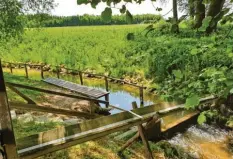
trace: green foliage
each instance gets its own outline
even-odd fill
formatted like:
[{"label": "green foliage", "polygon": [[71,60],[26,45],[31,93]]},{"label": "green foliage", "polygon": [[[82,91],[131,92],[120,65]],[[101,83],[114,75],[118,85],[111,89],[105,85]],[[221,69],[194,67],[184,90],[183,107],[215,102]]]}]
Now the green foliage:
[{"label": "green foliage", "polygon": [[196,95],[192,95],[190,96],[186,99],[186,103],[185,104],[186,108],[193,108],[199,105],[200,101],[200,98]]},{"label": "green foliage", "polygon": [[112,11],[111,8],[105,8],[105,9],[101,14],[101,16],[105,22],[110,22],[111,20],[112,15]]},{"label": "green foliage", "polygon": [[206,118],[205,113],[202,112],[198,117],[198,121],[197,119],[198,123],[199,125],[200,123],[200,125],[206,122]]},{"label": "green foliage", "polygon": [[[46,14],[32,14],[34,15],[28,14],[23,16],[25,20],[25,26],[29,28],[42,27],[52,27],[73,26],[82,26],[99,25],[103,25],[116,24],[121,25],[128,24],[128,22],[125,16],[123,15],[111,15],[110,8],[106,11],[101,14],[105,17],[101,18],[101,16],[95,15],[89,15],[85,14],[81,16],[53,16]],[[129,20],[133,24],[143,23],[153,21],[153,22],[161,19],[163,18],[159,15],[146,14],[142,15],[134,15],[134,19]],[[102,18],[107,18],[107,22],[105,19]]]},{"label": "green foliage", "polygon": [[19,2],[16,0],[1,0],[0,3],[0,40],[18,36],[23,32],[22,16],[21,18],[20,14],[20,10],[21,6]]}]

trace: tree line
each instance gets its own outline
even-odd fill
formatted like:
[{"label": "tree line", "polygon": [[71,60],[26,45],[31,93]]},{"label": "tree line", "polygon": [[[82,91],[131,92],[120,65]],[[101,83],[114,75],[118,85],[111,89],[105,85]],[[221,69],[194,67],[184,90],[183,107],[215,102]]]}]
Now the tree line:
[{"label": "tree line", "polygon": [[[128,24],[128,23],[124,15],[116,15],[112,16],[111,21],[107,22],[103,20],[101,16],[95,15],[90,15],[86,14],[81,16],[77,15],[78,16],[54,16],[47,14],[32,14],[28,15],[25,15],[24,17],[26,23],[26,27],[30,28],[43,26],[41,27],[55,27],[74,26],[80,26],[99,25],[123,25]],[[155,22],[156,22],[162,19],[162,15],[145,14],[143,15],[135,15],[133,19],[132,24],[148,23]]]}]

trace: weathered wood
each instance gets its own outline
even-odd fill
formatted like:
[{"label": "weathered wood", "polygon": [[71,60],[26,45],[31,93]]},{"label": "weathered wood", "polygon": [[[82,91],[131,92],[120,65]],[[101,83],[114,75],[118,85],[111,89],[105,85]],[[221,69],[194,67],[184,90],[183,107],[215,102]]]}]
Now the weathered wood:
[{"label": "weathered wood", "polygon": [[143,107],[144,105],[144,98],[143,91],[143,87],[139,87],[140,101],[140,107]]},{"label": "weathered wood", "polygon": [[41,74],[41,79],[44,79],[44,74],[43,67],[45,66],[41,65],[40,64]]},{"label": "weathered wood", "polygon": [[35,111],[51,113],[55,114],[59,114],[71,116],[83,117],[91,119],[98,117],[100,117],[100,116],[96,114],[92,114],[80,112],[69,110],[54,108],[51,107],[41,106],[35,104],[31,104],[15,103],[10,103],[10,106],[11,108],[20,109]]},{"label": "weathered wood", "polygon": [[51,94],[62,96],[72,98],[85,100],[92,101],[97,103],[101,103],[105,104],[109,102],[107,102],[102,100],[100,100],[93,98],[80,96],[71,94],[67,94],[60,92],[53,91],[40,88],[32,87],[33,86],[28,86],[20,84],[13,83],[9,82],[6,82],[6,83],[15,87],[27,89],[37,91],[46,93]]},{"label": "weathered wood", "polygon": [[107,93],[109,90],[108,77],[106,76],[104,76],[105,82],[105,86]]},{"label": "weathered wood", "polygon": [[25,71],[25,75],[27,79],[28,77],[28,73],[27,64],[24,64]]},{"label": "weathered wood", "polygon": [[112,108],[120,110],[124,112],[128,112],[135,116],[140,117],[138,118],[143,118],[143,117],[129,110],[128,110],[118,107],[111,105],[108,107],[112,107]]},{"label": "weathered wood", "polygon": [[93,88],[92,88],[85,86],[80,85],[75,83],[63,80],[55,78],[47,78],[43,80],[41,81],[43,81],[50,84],[54,85],[58,87],[64,88],[79,94],[81,94],[85,96],[96,98],[99,98],[105,96],[110,93],[104,91]]},{"label": "weathered wood", "polygon": [[79,71],[80,83],[82,86],[83,84],[83,75],[81,71]]},{"label": "weathered wood", "polygon": [[0,145],[4,148],[6,157],[8,159],[17,159],[18,157],[16,147],[15,137],[14,135],[12,123],[8,101],[5,84],[4,81],[2,66],[0,60],[0,128],[1,138],[0,140],[2,145]]},{"label": "weathered wood", "polygon": [[58,66],[56,66],[56,71],[57,77],[59,80],[60,76],[60,67]]},{"label": "weathered wood", "polygon": [[[133,142],[137,140],[140,136],[139,132],[137,132],[134,136],[127,141],[120,149],[118,152],[121,154],[126,148],[130,146]],[[158,120],[158,116],[157,115],[153,117],[152,117],[150,121],[147,122],[145,127],[142,127],[145,129],[145,133],[147,136],[147,132],[146,130],[154,126]]]},{"label": "weathered wood", "polygon": [[[136,127],[138,127],[138,131],[140,135],[141,138],[146,150],[147,156],[148,159],[153,159],[152,151],[151,151],[149,143],[145,135],[145,131],[142,125],[143,124],[140,124]],[[133,101],[132,106],[134,109],[137,109],[137,104],[138,103],[134,102]]]},{"label": "weathered wood", "polygon": [[28,102],[28,104],[36,104],[36,102],[35,102],[30,98],[28,97],[24,94],[14,87],[10,85],[8,85],[6,86],[17,94]]},{"label": "weathered wood", "polygon": [[108,103],[105,104],[107,109],[109,107],[109,94],[106,94],[105,97],[105,101],[107,101]]},{"label": "weathered wood", "polygon": [[10,62],[9,64],[10,72],[12,75],[13,71],[12,64]]},{"label": "weathered wood", "polygon": [[20,156],[26,159],[29,157],[37,157],[44,154],[58,150],[62,149],[84,142],[102,137],[103,137],[111,133],[115,132],[143,123],[147,121],[157,113],[155,112],[149,112],[152,108],[149,109],[145,107],[145,108],[136,109],[135,112],[141,114],[143,117],[143,119],[137,117],[133,117],[129,112],[125,112],[109,116],[99,118],[88,121],[84,121],[83,123],[72,125],[65,127],[61,127],[56,129],[30,136],[22,138],[17,140],[18,146]]}]

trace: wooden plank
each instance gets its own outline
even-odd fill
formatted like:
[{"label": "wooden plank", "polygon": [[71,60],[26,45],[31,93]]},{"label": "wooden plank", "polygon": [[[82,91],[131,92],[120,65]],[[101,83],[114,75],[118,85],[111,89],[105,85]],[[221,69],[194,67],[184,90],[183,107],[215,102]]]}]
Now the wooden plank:
[{"label": "wooden plank", "polygon": [[10,103],[10,106],[11,108],[20,109],[35,111],[50,113],[57,114],[61,114],[71,116],[86,117],[84,118],[92,119],[97,117],[101,117],[100,116],[96,114],[92,114],[80,112],[69,110],[54,108],[51,107],[41,106],[35,104],[31,104],[15,103]]},{"label": "wooden plank", "polygon": [[[125,129],[126,129],[135,125],[146,122],[149,119],[157,113],[148,113],[150,114],[145,114],[143,120],[140,119],[136,117],[123,120],[116,123],[114,123],[96,128],[91,129],[91,127],[87,130],[81,131],[83,132],[78,133],[82,128],[82,123],[80,124],[73,125],[69,127],[63,127],[49,131],[37,134],[38,135],[31,136],[17,140],[17,143],[23,143],[27,142],[28,145],[31,145],[31,147],[20,149],[18,152],[22,158],[26,159],[32,157],[37,157],[45,154],[51,152],[66,148],[77,144],[109,135],[111,133]],[[18,146],[22,148],[23,145]],[[36,143],[40,144],[38,145],[34,144]],[[95,124],[94,122],[92,125]]]},{"label": "wooden plank", "polygon": [[105,101],[92,98],[80,96],[77,95],[67,94],[59,92],[48,90],[40,88],[32,87],[33,86],[28,86],[20,84],[13,83],[9,82],[6,82],[6,83],[15,87],[27,89],[37,91],[46,93],[51,94],[62,96],[72,98],[86,100],[95,102],[99,103],[103,103],[104,104],[109,103]]},{"label": "wooden plank", "polygon": [[8,89],[9,88],[17,94],[28,102],[28,104],[36,104],[36,102],[35,102],[31,99],[25,95],[17,89],[14,87],[10,85],[7,85]]},{"label": "wooden plank", "polygon": [[0,129],[1,137],[0,142],[1,140],[1,146],[4,148],[6,157],[8,159],[17,159],[18,157],[16,147],[15,137],[14,135],[12,123],[8,101],[5,84],[4,81],[3,72],[1,63],[1,59],[0,62]]},{"label": "wooden plank", "polygon": [[[142,125],[143,124],[140,124],[136,127],[138,127],[138,131],[140,135],[141,138],[146,150],[147,158],[149,159],[153,159],[154,158],[152,154],[152,151],[151,151],[149,143],[145,135],[145,131]],[[133,101],[132,106],[134,109],[137,109],[137,104],[138,103],[134,102]]]},{"label": "wooden plank", "polygon": [[54,78],[47,78],[43,80],[44,82],[54,85],[58,87],[61,87],[75,92],[86,96],[97,98],[99,98],[108,94],[110,93],[104,91],[92,88],[85,86],[80,85],[75,83],[63,80]]}]

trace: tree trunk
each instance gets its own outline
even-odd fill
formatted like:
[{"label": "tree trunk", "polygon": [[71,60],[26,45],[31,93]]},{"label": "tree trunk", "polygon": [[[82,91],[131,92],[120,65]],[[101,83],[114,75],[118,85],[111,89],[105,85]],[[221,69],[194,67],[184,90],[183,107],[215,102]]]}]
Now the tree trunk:
[{"label": "tree trunk", "polygon": [[178,13],[177,4],[177,0],[173,0],[173,18],[171,31],[174,33],[179,33],[178,18]]},{"label": "tree trunk", "polygon": [[203,4],[203,0],[195,0],[194,4],[195,8],[195,21],[194,28],[196,28],[196,29],[201,27],[202,26],[202,22],[205,17],[205,5]]},{"label": "tree trunk", "polygon": [[[220,13],[222,9],[225,2],[225,0],[212,0],[210,4],[209,9],[207,13],[207,16],[211,16],[213,18],[218,14]],[[216,25],[210,26],[206,29],[206,33],[209,33],[207,34],[214,32],[212,31],[216,30],[218,21],[216,21],[215,24]]]},{"label": "tree trunk", "polygon": [[195,15],[195,9],[194,0],[189,0],[188,2],[189,12],[189,16],[193,19]]}]

